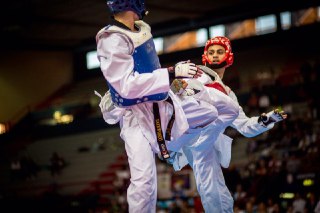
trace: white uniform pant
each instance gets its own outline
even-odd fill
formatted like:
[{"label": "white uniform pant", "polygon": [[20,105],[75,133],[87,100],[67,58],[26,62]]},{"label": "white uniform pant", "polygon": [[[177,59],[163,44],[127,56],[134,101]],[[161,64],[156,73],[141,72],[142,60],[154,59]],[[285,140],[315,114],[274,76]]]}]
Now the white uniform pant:
[{"label": "white uniform pant", "polygon": [[128,156],[128,160],[129,164],[131,177],[130,182],[131,182],[127,190],[127,199],[130,213],[156,213],[157,189],[157,182],[155,156],[150,144],[143,134],[138,124],[134,118],[130,123],[130,128],[125,121],[121,131],[121,137],[125,142],[125,146],[126,152]]},{"label": "white uniform pant", "polygon": [[192,146],[195,144],[189,144],[183,147],[183,151],[186,156],[189,163],[193,170],[195,177],[197,188],[201,198],[202,204],[206,213],[233,213],[233,205],[234,201],[226,185],[220,164],[218,153],[214,148],[214,143],[212,143],[212,140],[207,140],[200,145],[202,146]]}]

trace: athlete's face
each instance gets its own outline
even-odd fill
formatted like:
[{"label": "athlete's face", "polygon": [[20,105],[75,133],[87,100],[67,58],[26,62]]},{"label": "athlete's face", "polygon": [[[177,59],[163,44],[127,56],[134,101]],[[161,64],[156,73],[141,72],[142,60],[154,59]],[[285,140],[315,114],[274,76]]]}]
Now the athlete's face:
[{"label": "athlete's face", "polygon": [[221,62],[221,60],[225,57],[226,53],[225,48],[223,46],[219,45],[213,45],[209,47],[207,51],[207,56],[209,60],[213,63],[217,63]]}]

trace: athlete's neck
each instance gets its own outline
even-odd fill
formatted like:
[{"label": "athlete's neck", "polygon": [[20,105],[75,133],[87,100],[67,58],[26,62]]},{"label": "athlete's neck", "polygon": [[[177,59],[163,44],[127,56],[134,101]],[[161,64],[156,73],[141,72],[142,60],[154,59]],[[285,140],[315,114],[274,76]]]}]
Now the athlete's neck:
[{"label": "athlete's neck", "polygon": [[215,69],[213,70],[217,73],[221,80],[223,79],[224,73],[226,68],[217,68],[219,69]]},{"label": "athlete's neck", "polygon": [[135,21],[138,21],[137,16],[134,12],[130,11],[123,11],[125,12],[121,12],[114,15],[114,19],[119,22],[123,24],[127,27],[132,31],[137,31],[134,24],[135,24]]}]

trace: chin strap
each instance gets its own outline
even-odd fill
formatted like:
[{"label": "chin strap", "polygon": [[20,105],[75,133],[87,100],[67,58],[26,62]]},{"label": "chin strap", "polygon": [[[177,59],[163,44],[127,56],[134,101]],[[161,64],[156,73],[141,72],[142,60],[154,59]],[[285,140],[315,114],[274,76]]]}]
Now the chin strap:
[{"label": "chin strap", "polygon": [[208,62],[207,66],[212,69],[218,69],[223,68],[227,66],[227,63],[225,59],[223,62],[216,64],[209,64]]}]

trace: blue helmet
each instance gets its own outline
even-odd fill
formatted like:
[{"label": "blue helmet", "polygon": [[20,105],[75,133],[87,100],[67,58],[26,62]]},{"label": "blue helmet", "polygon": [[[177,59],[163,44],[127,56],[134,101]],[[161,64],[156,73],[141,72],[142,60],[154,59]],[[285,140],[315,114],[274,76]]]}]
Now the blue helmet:
[{"label": "blue helmet", "polygon": [[112,14],[119,13],[117,12],[129,11],[127,10],[135,12],[139,17],[141,19],[143,18],[146,12],[145,9],[145,5],[144,0],[108,0],[107,3],[108,6]]}]

